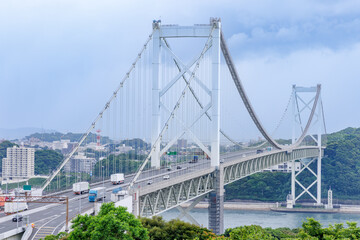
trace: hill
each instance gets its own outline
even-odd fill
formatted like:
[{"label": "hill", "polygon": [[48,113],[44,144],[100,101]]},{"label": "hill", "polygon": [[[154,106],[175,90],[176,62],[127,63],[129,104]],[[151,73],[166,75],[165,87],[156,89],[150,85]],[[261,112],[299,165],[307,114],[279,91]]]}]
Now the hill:
[{"label": "hill", "polygon": [[[352,199],[360,201],[360,128],[346,128],[346,129],[327,135],[327,146],[324,152],[324,156],[322,160],[322,195],[324,199],[327,195],[327,191],[330,187],[333,191],[333,197],[337,199],[344,200]],[[267,201],[284,201],[287,195],[290,191],[290,173],[275,173],[265,172],[263,173],[258,173],[226,186],[226,199],[247,199]],[[314,179],[308,171],[304,171],[302,177],[302,182],[309,184]],[[316,189],[316,184],[310,190],[313,194]],[[305,193],[304,197],[309,198]]]}]

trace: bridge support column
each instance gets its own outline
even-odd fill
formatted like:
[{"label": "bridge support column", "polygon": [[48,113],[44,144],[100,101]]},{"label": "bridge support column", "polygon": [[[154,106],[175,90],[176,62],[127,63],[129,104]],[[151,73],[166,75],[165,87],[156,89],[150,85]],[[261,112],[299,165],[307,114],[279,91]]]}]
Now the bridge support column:
[{"label": "bridge support column", "polygon": [[[153,147],[160,134],[160,85],[159,73],[160,65],[160,22],[157,21],[153,23],[154,34],[153,32],[153,49],[152,72],[152,128],[151,142]],[[155,150],[151,157],[151,166],[156,168],[160,168],[160,141],[158,141],[155,146]]]},{"label": "bridge support column", "polygon": [[216,169],[215,174],[216,179],[215,182],[215,191],[210,193],[209,195],[209,199],[208,216],[209,217],[208,222],[209,220],[208,228],[212,230],[215,234],[222,234],[224,231],[224,217],[223,219],[224,213],[224,185],[223,168],[219,168],[221,169]]},{"label": "bridge support column", "polygon": [[132,214],[136,216],[140,216],[140,205],[139,194],[139,190],[134,191],[131,195],[132,195]]}]

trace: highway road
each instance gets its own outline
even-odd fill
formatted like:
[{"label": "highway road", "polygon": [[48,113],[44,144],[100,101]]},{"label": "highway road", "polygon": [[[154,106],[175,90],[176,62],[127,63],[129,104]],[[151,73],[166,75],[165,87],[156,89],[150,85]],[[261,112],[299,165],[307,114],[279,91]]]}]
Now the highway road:
[{"label": "highway road", "polygon": [[[35,239],[43,238],[47,235],[52,234],[56,234],[64,227],[66,216],[66,204],[53,204],[33,203],[29,203],[29,210],[19,213],[24,216],[29,216],[29,222],[34,223],[36,228],[34,232],[36,235]],[[169,172],[167,168],[159,169],[154,169],[143,172],[134,186],[137,188],[145,187],[151,179],[153,185],[160,181],[169,181],[174,177],[201,169],[210,167],[210,160],[203,159],[199,159],[198,163],[191,163],[171,164],[172,168]],[[74,218],[80,211],[80,204],[82,213],[94,207],[94,203],[88,201],[88,194],[75,195],[72,191],[58,195],[69,197],[69,219]],[[111,190],[120,186],[122,187],[126,187],[132,179],[133,175],[125,176],[125,183],[120,185],[113,185],[108,181],[102,182],[91,186],[91,188],[103,186],[103,185],[107,188],[107,192],[105,202],[110,201],[110,196]],[[2,212],[0,215],[0,233],[8,231],[17,227],[17,223],[12,221],[13,215],[6,216]],[[256,154],[256,151],[248,151],[244,152],[228,153],[220,156],[221,161],[230,161],[236,158]],[[22,222],[19,222],[19,227],[22,224],[26,225],[26,220]],[[169,175],[169,180],[164,179],[165,175]],[[181,167],[181,169],[177,169],[177,165]]]}]

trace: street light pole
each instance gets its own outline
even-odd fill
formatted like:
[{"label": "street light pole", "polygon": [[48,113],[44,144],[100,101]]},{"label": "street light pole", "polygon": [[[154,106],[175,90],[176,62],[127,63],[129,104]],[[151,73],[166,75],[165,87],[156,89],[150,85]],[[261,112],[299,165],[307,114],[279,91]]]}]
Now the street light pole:
[{"label": "street light pole", "polygon": [[[16,223],[17,221],[17,230],[18,228],[19,218],[18,214],[19,210],[18,203],[19,203],[19,199],[18,198],[17,205],[17,212],[16,216],[17,220]],[[19,197],[19,192],[20,194],[19,189],[19,178],[18,180],[18,187],[17,191],[18,190],[17,194]]]},{"label": "street light pole", "polygon": [[[79,216],[81,213],[81,193],[80,191],[79,205]],[[81,173],[79,170],[79,182],[81,182]]]},{"label": "street light pole", "polygon": [[[103,189],[104,187],[104,166],[102,166],[103,178]],[[103,191],[103,202],[105,202],[105,191]]]}]

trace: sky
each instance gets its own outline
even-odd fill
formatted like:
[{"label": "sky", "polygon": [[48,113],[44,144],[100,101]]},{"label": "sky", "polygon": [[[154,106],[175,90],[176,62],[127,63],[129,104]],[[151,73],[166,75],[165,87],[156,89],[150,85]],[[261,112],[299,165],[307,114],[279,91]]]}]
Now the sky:
[{"label": "sky", "polygon": [[256,0],[250,1],[227,0],[223,1],[126,1],[111,0],[97,1],[91,0],[63,1],[32,0],[34,1],[0,1],[0,128],[9,129],[32,127],[68,132],[82,132],[86,130],[129,68],[152,29],[152,19],[161,19],[164,24],[190,25],[208,23],[210,17],[221,17],[222,28],[243,83],[257,113],[266,127],[272,128],[279,118],[287,103],[292,85],[311,86],[322,83],[322,97],[328,133],[348,127],[360,127],[360,111],[356,108],[360,101],[360,78],[360,2],[355,0],[329,1]]}]

